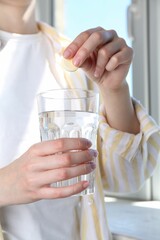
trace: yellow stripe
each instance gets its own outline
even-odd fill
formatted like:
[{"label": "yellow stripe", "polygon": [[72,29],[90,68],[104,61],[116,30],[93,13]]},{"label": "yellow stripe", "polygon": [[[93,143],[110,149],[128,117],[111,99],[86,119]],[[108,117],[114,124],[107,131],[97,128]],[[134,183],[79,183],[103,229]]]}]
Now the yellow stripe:
[{"label": "yellow stripe", "polygon": [[[98,185],[97,191],[99,191],[99,195],[102,203],[103,201],[104,203],[104,199],[103,188],[101,178],[101,174],[100,169],[98,164],[97,169],[96,175],[96,179],[97,187]],[[99,163],[101,161],[100,157],[99,159]]]},{"label": "yellow stripe", "polygon": [[[124,181],[126,191],[129,191],[130,189],[129,181],[127,172],[128,172],[126,168],[125,169],[124,161],[126,161],[126,157],[128,154],[130,150],[131,146],[133,142],[132,136],[126,145],[125,150],[126,151],[122,154],[123,158],[121,159],[120,157],[119,162],[119,164],[121,171],[123,179],[123,183]],[[128,152],[127,150],[128,148]]]},{"label": "yellow stripe", "polygon": [[54,37],[54,41],[58,41],[56,42],[62,41],[66,41],[66,37],[65,37],[57,32],[57,30],[53,27],[52,27],[45,23],[38,22],[37,25],[41,32],[42,31],[44,33],[49,35],[50,36]]},{"label": "yellow stripe", "polygon": [[136,111],[137,113],[142,112],[142,107],[138,104],[134,105],[136,106]]},{"label": "yellow stripe", "polygon": [[95,203],[91,205],[93,220],[94,220],[94,224],[97,237],[98,240],[103,240],[103,239],[101,231],[100,222],[98,214],[98,211],[96,207]]},{"label": "yellow stripe", "polygon": [[153,123],[149,122],[144,126],[143,127],[143,132],[148,132],[152,127],[153,129],[154,124],[153,126]]},{"label": "yellow stripe", "polygon": [[[122,154],[125,159],[126,157],[130,151],[133,143],[134,138],[136,137],[134,136],[135,137],[130,136],[130,138],[126,145],[125,144],[125,148],[123,154]],[[123,137],[123,136],[122,135],[122,137]]]},{"label": "yellow stripe", "polygon": [[105,128],[104,140],[103,139],[104,143],[107,139],[109,135],[112,131],[112,129],[111,128],[107,128],[106,130]]},{"label": "yellow stripe", "polygon": [[124,161],[127,161],[123,159],[119,159],[119,164],[121,171],[122,176],[126,191],[128,191],[130,189],[129,185],[129,181],[126,168],[125,169]]},{"label": "yellow stripe", "polygon": [[[88,195],[88,200],[86,201],[90,201],[93,203],[89,206],[91,209],[91,211],[92,217],[91,217],[94,223],[95,230],[97,238],[97,240],[103,240],[102,235],[100,224],[100,220],[98,215],[98,211],[94,200],[92,195],[90,195],[89,197]],[[86,217],[90,215],[85,213],[88,212],[83,209],[82,219],[81,226],[81,239],[83,240],[87,239],[87,231],[89,224],[90,224],[88,220],[90,219]],[[104,202],[104,199],[103,200]],[[106,223],[107,225],[107,222]]]},{"label": "yellow stripe", "polygon": [[118,192],[119,190],[119,182],[117,181],[115,167],[114,163],[113,152],[110,152],[110,160],[111,172],[113,177],[114,187],[114,191]]},{"label": "yellow stripe", "polygon": [[[101,223],[99,218],[98,209],[97,209],[99,206],[96,206],[96,201],[95,203],[94,198],[91,194],[91,196],[89,196],[90,200],[94,203],[91,206],[92,213],[95,229],[97,237],[98,240],[103,240],[103,236],[101,228]],[[100,162],[98,162],[96,170],[96,180],[95,178],[97,189],[95,190],[99,191],[98,197],[100,197],[101,204],[102,203],[104,202],[104,198],[102,185],[100,172],[99,163]],[[103,207],[103,203],[101,206],[102,207]],[[104,211],[105,213],[105,208]],[[106,223],[107,225],[107,222]]]},{"label": "yellow stripe", "polygon": [[155,168],[156,164],[157,164],[156,160],[153,156],[153,155],[149,153],[148,158],[148,159],[150,162],[153,168]]},{"label": "yellow stripe", "polygon": [[[99,240],[103,240],[103,235],[101,227],[101,222],[99,218],[98,209],[99,206],[96,206],[96,202],[94,198],[94,195],[89,195],[87,201],[88,201],[93,203],[87,207],[91,209],[86,209],[89,211],[91,211],[91,213],[88,213],[86,217],[86,212],[88,212],[83,210],[85,213],[85,215],[83,215],[82,230],[82,240],[88,239],[87,238],[87,229],[89,225],[86,224],[90,224],[89,219],[93,219],[92,220],[94,224],[94,229],[96,233],[96,239]],[[98,198],[100,195],[101,206],[99,207],[103,207],[104,211],[103,210],[104,214],[103,218],[100,219],[106,219],[106,227],[107,225],[107,221],[105,216],[105,206],[103,205],[104,201],[104,197],[102,189],[102,185],[100,179],[100,173],[99,168],[97,165],[96,172],[96,187],[97,187],[96,191],[99,191]],[[86,219],[87,217],[88,215],[88,219]]]},{"label": "yellow stripe", "polygon": [[[101,143],[102,145],[101,141],[101,137],[98,131],[97,142],[98,155],[99,165],[102,178],[103,177],[106,175],[104,169],[105,161],[107,160],[106,157],[106,149],[103,147],[102,149]],[[104,162],[103,160],[103,156],[105,156],[104,158]]]},{"label": "yellow stripe", "polygon": [[[141,118],[141,122],[143,122],[147,119],[148,119],[148,116],[145,115]],[[149,121],[150,120],[148,120],[148,121]]]},{"label": "yellow stripe", "polygon": [[82,220],[81,223],[81,240],[85,240],[86,239],[87,229],[88,224],[87,220],[86,211],[85,212],[83,208]]},{"label": "yellow stripe", "polygon": [[156,139],[153,139],[153,137],[149,139],[149,143],[155,148],[158,153],[160,150],[159,144],[154,140]]},{"label": "yellow stripe", "polygon": [[[97,194],[100,198],[101,206],[97,206],[96,201],[95,204],[95,209],[92,209],[94,215],[92,216],[95,216],[94,210],[97,209],[97,214],[95,220],[94,218],[95,226],[97,226],[97,231],[96,229],[97,234],[97,238],[98,240],[100,235],[103,240],[103,237],[101,236],[103,236],[101,224],[100,220],[98,216],[98,208],[101,207],[102,207],[103,211],[102,210],[103,216],[100,218],[103,219],[105,222],[106,227],[108,226],[105,212],[105,206],[104,199],[103,188],[101,179],[100,170],[98,166],[96,176],[96,182],[98,187],[97,188],[98,194]],[[97,224],[97,218],[98,220],[98,227]]]},{"label": "yellow stripe", "polygon": [[70,78],[67,73],[67,72],[64,71],[64,77],[67,82],[67,83],[70,88],[74,88],[74,87],[73,80],[72,82]]},{"label": "yellow stripe", "polygon": [[134,158],[134,161],[132,163],[132,168],[134,173],[137,189],[139,187],[140,183],[139,172],[138,163],[136,158]]},{"label": "yellow stripe", "polygon": [[[101,178],[103,178],[103,185],[106,190],[110,187],[109,186],[107,179],[107,176],[105,172],[106,164],[107,160],[108,161],[107,157],[108,153],[107,155],[107,150],[105,146],[103,144],[101,147],[101,138],[99,134],[98,136],[98,145],[99,155],[99,159],[101,159],[101,161],[99,161],[100,170],[101,174]],[[108,130],[105,130],[104,140],[102,141],[106,142],[106,140],[108,137],[111,131],[111,129],[106,129]]]},{"label": "yellow stripe", "polygon": [[[121,133],[118,132],[114,138],[114,143],[113,143],[111,148],[112,152],[116,152],[115,151],[121,140],[124,136],[124,134],[120,132]],[[117,144],[114,144],[115,143]]]},{"label": "yellow stripe", "polygon": [[64,72],[64,77],[67,82],[69,87],[72,88],[76,88],[78,84],[75,83],[79,83],[81,87],[81,88],[86,89],[87,87],[85,82],[84,79],[83,79],[78,71],[74,73],[72,73],[72,75],[69,73],[65,71]]},{"label": "yellow stripe", "polygon": [[[149,160],[151,164],[153,169],[154,169],[156,165],[156,161],[154,157],[153,158],[152,154],[149,154],[148,156],[148,160]],[[145,179],[147,179],[150,175],[149,168],[148,170],[147,165],[144,171],[145,173]]]},{"label": "yellow stripe", "polygon": [[[114,142],[113,145],[111,147],[109,155],[110,155],[110,164],[112,171],[111,170],[113,178],[114,188],[115,191],[119,191],[119,181],[116,177],[116,172],[113,159],[113,153],[115,153],[116,149],[116,148],[118,144],[121,140],[124,134],[120,133],[118,134],[117,134],[115,138],[116,146],[115,146]],[[106,163],[107,160],[108,162],[107,155],[107,150],[103,144],[102,155],[104,156],[102,160],[103,160],[102,167],[100,164],[100,167],[102,174],[103,179],[107,182],[104,183],[104,186],[107,190],[108,188],[107,177],[104,171]],[[124,172],[124,165],[121,158],[120,161],[120,167],[123,173],[123,178],[127,188],[128,188],[128,178],[126,172],[125,170]],[[109,135],[112,130],[109,128],[105,131],[104,141],[105,143],[108,137],[109,139]]]}]

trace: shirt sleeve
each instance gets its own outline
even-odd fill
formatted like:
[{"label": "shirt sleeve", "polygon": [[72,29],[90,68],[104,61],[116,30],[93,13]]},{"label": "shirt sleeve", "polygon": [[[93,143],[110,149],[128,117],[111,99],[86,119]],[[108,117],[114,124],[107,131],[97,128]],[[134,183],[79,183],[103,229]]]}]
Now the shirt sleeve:
[{"label": "shirt sleeve", "polygon": [[138,119],[140,123],[140,132],[136,135],[123,132],[114,129],[109,126],[104,115],[103,106],[101,106],[100,114],[100,118],[99,133],[101,141],[100,163],[100,167],[104,189],[109,192],[115,192],[120,193],[133,192],[137,191],[141,188],[144,183],[146,179],[153,175],[153,173],[159,161],[160,145],[160,128],[156,123],[151,116],[149,116],[141,104],[135,99],[133,99],[135,109]]}]

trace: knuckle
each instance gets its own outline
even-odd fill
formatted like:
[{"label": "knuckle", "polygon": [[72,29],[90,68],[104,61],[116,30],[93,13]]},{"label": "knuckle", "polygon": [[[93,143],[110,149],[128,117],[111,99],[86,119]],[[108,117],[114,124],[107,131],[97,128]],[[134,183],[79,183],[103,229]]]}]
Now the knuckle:
[{"label": "knuckle", "polygon": [[113,56],[112,59],[112,61],[116,66],[119,62],[119,57],[117,56]]},{"label": "knuckle", "polygon": [[123,38],[119,37],[118,36],[118,41],[120,44],[121,45],[126,45],[126,42]]},{"label": "knuckle", "polygon": [[83,47],[82,47],[80,51],[80,54],[84,56],[87,55],[88,55],[89,52],[87,48]]},{"label": "knuckle", "polygon": [[34,160],[38,160],[34,157],[34,159],[29,153],[26,159],[22,159],[24,160],[21,165],[21,172],[25,173],[23,174],[26,175],[24,174],[29,174],[35,171],[35,170],[37,166],[37,161]]},{"label": "knuckle", "polygon": [[118,36],[117,35],[117,32],[113,29],[109,30],[109,31],[113,36],[114,37]]},{"label": "knuckle", "polygon": [[105,48],[101,48],[99,51],[99,53],[101,56],[102,57],[106,59],[108,58],[108,57],[111,53],[110,49],[108,47],[107,51]]},{"label": "knuckle", "polygon": [[33,200],[33,196],[35,199],[37,196],[35,184],[35,179],[33,177],[27,176],[22,179],[24,180],[21,180],[21,186],[26,193],[27,194],[28,194],[30,200],[32,198]]},{"label": "knuckle", "polygon": [[83,148],[83,141],[79,138],[77,138],[75,144],[76,142],[76,146],[78,150],[79,149]]},{"label": "knuckle", "polygon": [[34,144],[28,149],[28,153],[30,157],[37,155],[38,155],[38,143],[35,144]]},{"label": "knuckle", "polygon": [[65,165],[70,166],[72,163],[72,158],[70,153],[66,153],[64,159],[64,161]]},{"label": "knuckle", "polygon": [[131,62],[134,56],[134,52],[132,48],[127,46],[127,44],[123,49],[126,54],[126,56],[127,56],[129,61]]},{"label": "knuckle", "polygon": [[30,161],[31,162],[26,163],[23,167],[24,172],[28,173],[26,172],[30,173],[28,172],[33,172],[33,171],[35,168],[35,164]]},{"label": "knuckle", "polygon": [[24,161],[21,166],[21,171],[24,175],[24,176],[30,172],[32,172],[31,168],[32,170],[32,165],[31,161],[32,163],[31,159],[27,158],[27,161]]},{"label": "knuckle", "polygon": [[92,35],[94,39],[96,42],[100,42],[103,41],[103,36],[101,32],[94,32]]},{"label": "knuckle", "polygon": [[106,31],[103,27],[99,26],[97,26],[97,29],[100,30],[105,30]]},{"label": "knuckle", "polygon": [[59,177],[61,180],[65,180],[68,179],[68,173],[67,169],[61,169],[59,173]]},{"label": "knuckle", "polygon": [[88,30],[83,32],[80,34],[80,35],[83,40],[85,40],[89,38],[90,36],[90,31]]},{"label": "knuckle", "polygon": [[76,49],[80,47],[79,46],[78,42],[74,41],[73,43],[72,41],[72,48],[76,50]]},{"label": "knuckle", "polygon": [[32,189],[35,185],[35,178],[30,176],[26,176],[25,183],[26,181],[26,186],[30,189]]},{"label": "knuckle", "polygon": [[66,143],[66,140],[62,138],[61,139],[57,139],[54,144],[55,144],[55,146],[57,150],[61,150],[65,147]]},{"label": "knuckle", "polygon": [[33,144],[30,148],[29,150],[34,152],[35,151],[37,150],[37,145],[39,144],[35,143],[37,144]]}]

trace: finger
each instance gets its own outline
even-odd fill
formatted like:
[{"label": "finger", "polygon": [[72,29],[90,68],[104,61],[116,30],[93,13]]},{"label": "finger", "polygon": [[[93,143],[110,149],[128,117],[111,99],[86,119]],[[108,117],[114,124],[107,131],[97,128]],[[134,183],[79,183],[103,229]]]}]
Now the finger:
[{"label": "finger", "polygon": [[75,150],[84,150],[89,148],[92,144],[88,139],[82,138],[59,138],[59,139],[48,141],[46,141],[33,145],[29,150],[30,155],[34,156],[42,156],[51,155],[56,153],[68,151]]},{"label": "finger", "polygon": [[73,57],[76,53],[78,50],[90,36],[93,33],[97,31],[99,31],[103,28],[99,27],[96,27],[98,28],[93,28],[88,30],[81,33],[73,40],[71,44],[69,44],[67,48],[64,50],[63,54],[64,58],[69,58],[69,59],[73,58]]},{"label": "finger", "polygon": [[99,48],[103,46],[105,44],[109,42],[116,36],[116,32],[114,31],[110,31],[102,30],[92,33],[91,35],[84,43],[79,49],[73,59],[73,63],[76,67],[80,67],[90,55],[94,51],[99,50]]},{"label": "finger", "polygon": [[97,151],[92,149],[90,149],[83,151],[69,152],[62,154],[51,155],[46,157],[44,158],[46,159],[40,159],[38,158],[34,163],[34,165],[32,162],[32,171],[44,171],[48,170],[61,168],[68,167],[72,166],[77,165],[91,161],[98,155]]},{"label": "finger", "polygon": [[79,193],[86,189],[89,185],[89,182],[87,181],[83,181],[76,184],[70,186],[58,188],[49,187],[45,187],[41,189],[40,190],[38,194],[38,198],[41,199],[50,199],[63,198],[78,194]]},{"label": "finger", "polygon": [[51,170],[39,173],[37,176],[33,177],[33,181],[32,185],[37,186],[42,186],[65,180],[67,180],[78,176],[87,174],[91,172],[96,168],[96,164],[94,161],[90,161],[90,162],[76,166],[68,168],[63,168]]},{"label": "finger", "polygon": [[112,71],[118,67],[119,65],[124,64],[130,64],[132,60],[133,56],[133,52],[132,48],[126,47],[122,49],[123,50],[119,52],[110,58],[110,59],[106,66],[106,70],[108,71]]},{"label": "finger", "polygon": [[119,38],[115,38],[112,42],[106,44],[101,48],[99,50],[97,54],[97,59],[96,66],[94,74],[95,77],[97,78],[101,77],[106,67],[106,66],[111,58],[122,49],[125,45],[125,41],[123,39]]}]

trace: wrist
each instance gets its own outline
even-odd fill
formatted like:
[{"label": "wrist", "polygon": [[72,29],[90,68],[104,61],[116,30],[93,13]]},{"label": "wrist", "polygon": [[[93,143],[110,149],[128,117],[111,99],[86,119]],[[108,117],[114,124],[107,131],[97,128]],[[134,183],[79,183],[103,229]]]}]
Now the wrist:
[{"label": "wrist", "polygon": [[105,82],[100,85],[99,86],[99,87],[101,94],[105,96],[116,95],[116,96],[124,93],[125,92],[129,92],[129,88],[128,84],[126,80],[125,80],[120,84],[106,84]]},{"label": "wrist", "polygon": [[111,127],[113,128],[121,131],[135,134],[139,132],[139,124],[130,95],[129,91],[129,87],[126,81],[125,80],[121,86],[117,88],[102,88],[101,92],[102,98],[102,102],[104,106],[104,110],[103,112],[106,119],[106,120],[110,126]]}]

